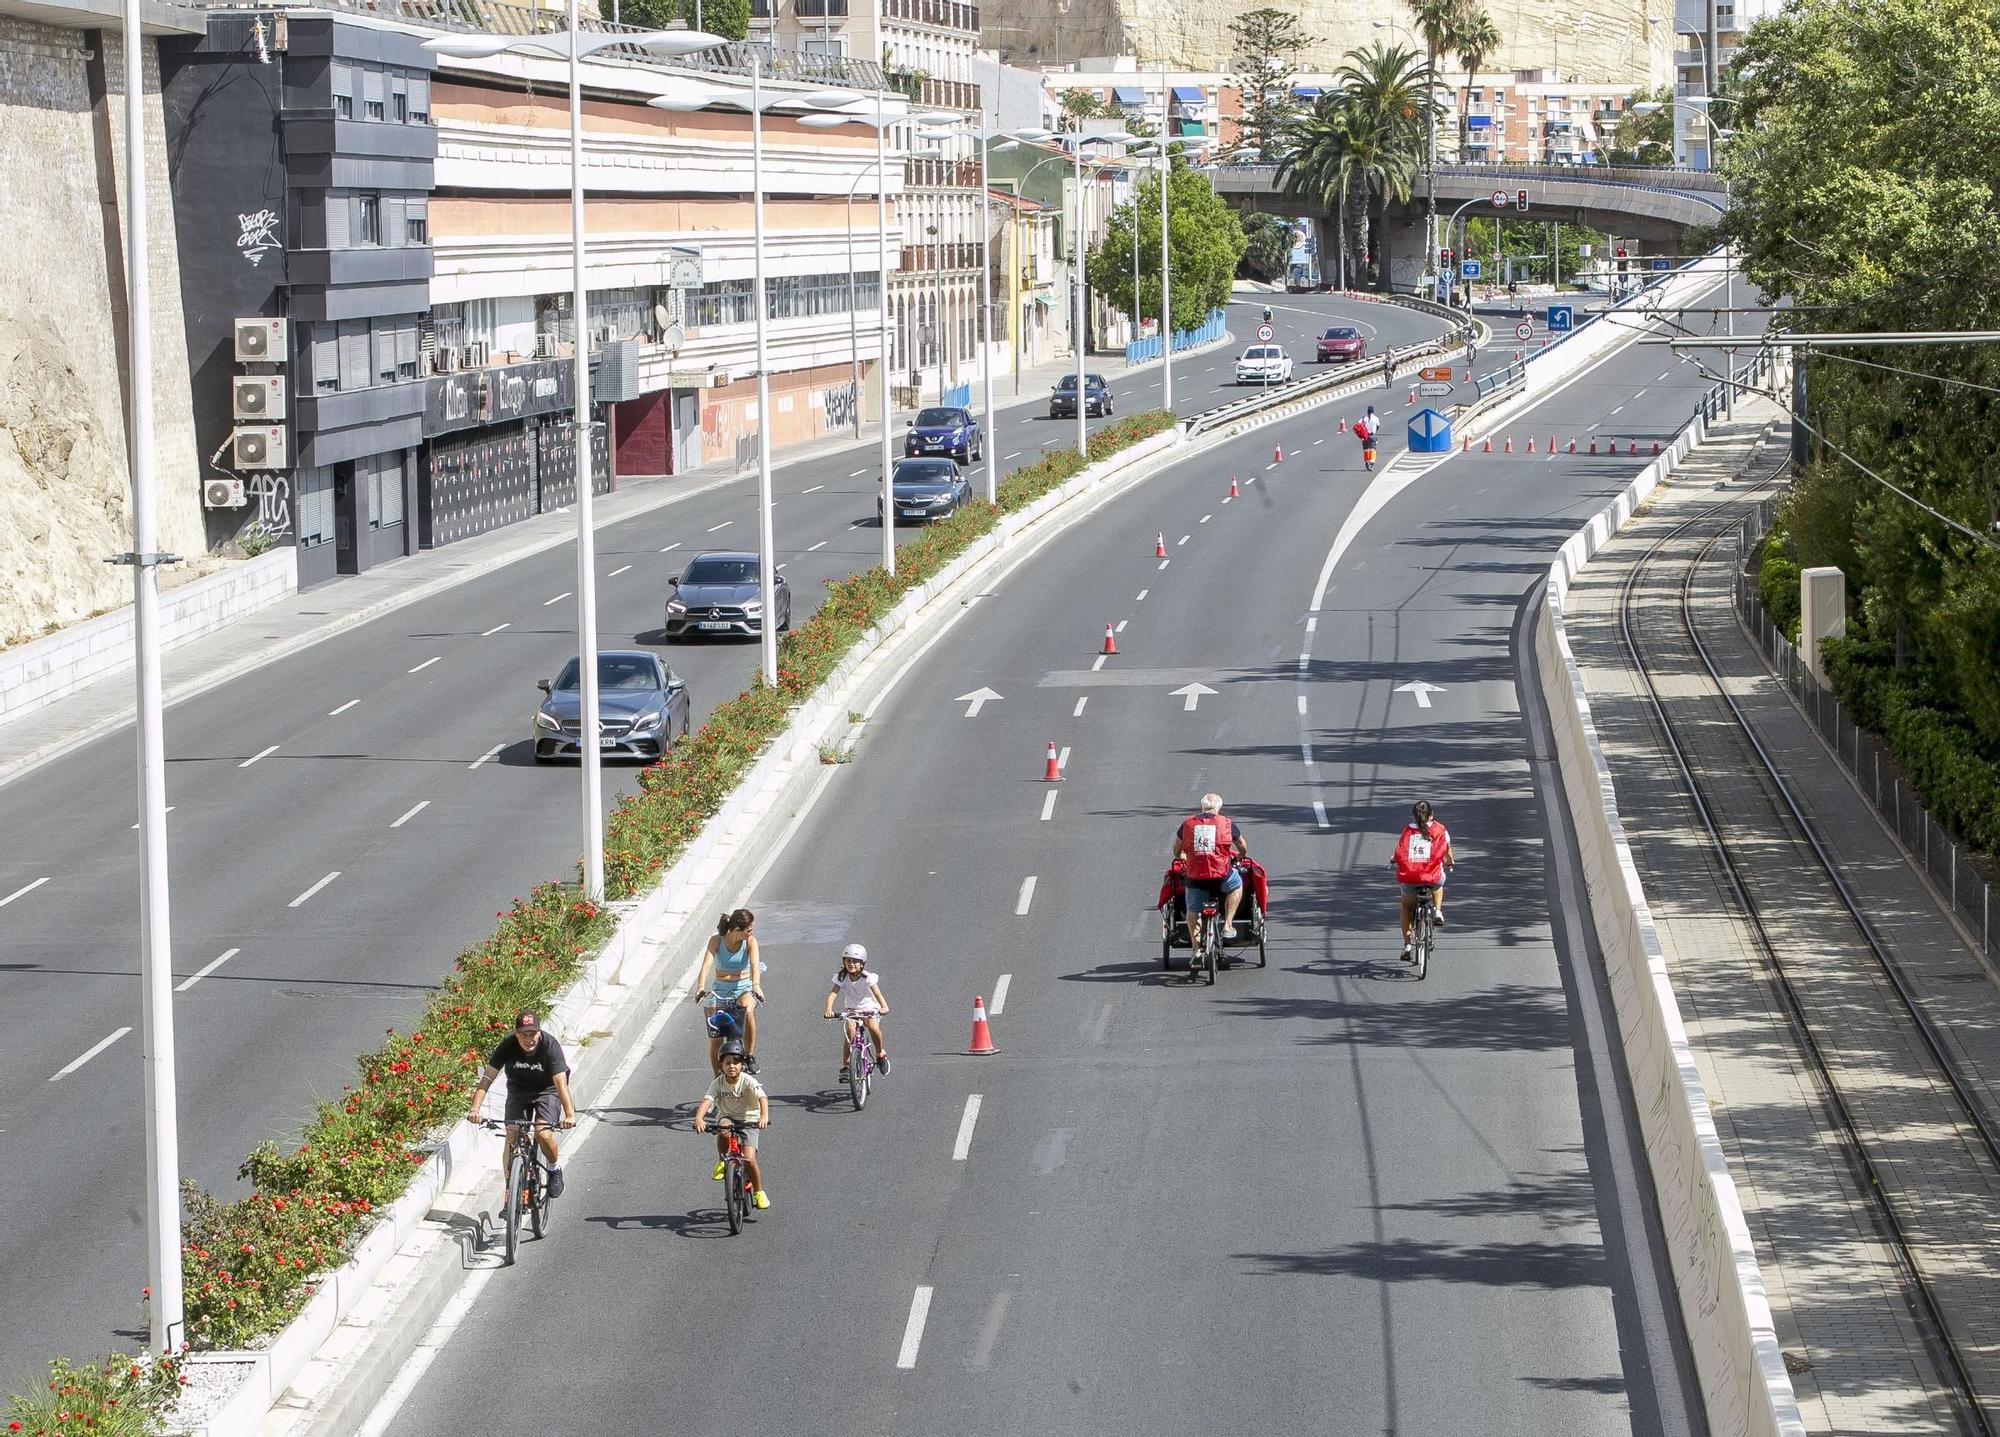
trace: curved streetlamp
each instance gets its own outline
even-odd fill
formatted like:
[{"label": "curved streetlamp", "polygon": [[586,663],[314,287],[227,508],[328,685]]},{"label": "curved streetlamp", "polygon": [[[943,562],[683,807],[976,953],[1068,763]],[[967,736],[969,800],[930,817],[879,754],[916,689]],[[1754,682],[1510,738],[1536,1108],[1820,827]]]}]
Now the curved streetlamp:
[{"label": "curved streetlamp", "polygon": [[1087,459],[1085,360],[1088,334],[1084,300],[1085,291],[1083,229],[1083,147],[1088,144],[1125,145],[1133,143],[1136,137],[1121,131],[1096,135],[1073,134],[1074,146],[1071,152],[1076,191],[1076,220],[1072,247],[1073,259],[1072,282],[1075,296],[1073,345],[1076,359],[1076,447],[1080,458]]}]

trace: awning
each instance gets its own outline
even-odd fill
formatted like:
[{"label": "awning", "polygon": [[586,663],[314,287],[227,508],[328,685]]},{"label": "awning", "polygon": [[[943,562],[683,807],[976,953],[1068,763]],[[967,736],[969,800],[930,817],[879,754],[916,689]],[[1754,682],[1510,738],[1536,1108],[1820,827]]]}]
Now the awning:
[{"label": "awning", "polygon": [[1197,118],[1177,117],[1174,121],[1173,137],[1203,137],[1205,133],[1204,121]]},{"label": "awning", "polygon": [[1319,87],[1307,86],[1294,87],[1291,93],[1297,99],[1309,101],[1316,100],[1323,93]]},{"label": "awning", "polygon": [[1046,307],[1052,305],[1053,301],[1052,297],[1046,294],[1038,293],[1032,296],[1034,303],[1039,306]]},{"label": "awning", "polygon": [[1171,88],[1172,99],[1178,103],[1190,105],[1202,105],[1207,102],[1204,93],[1199,87],[1183,86],[1175,86]]},{"label": "awning", "polygon": [[1143,106],[1146,102],[1146,95],[1143,89],[1132,87],[1115,87],[1113,91],[1114,102],[1121,106]]}]

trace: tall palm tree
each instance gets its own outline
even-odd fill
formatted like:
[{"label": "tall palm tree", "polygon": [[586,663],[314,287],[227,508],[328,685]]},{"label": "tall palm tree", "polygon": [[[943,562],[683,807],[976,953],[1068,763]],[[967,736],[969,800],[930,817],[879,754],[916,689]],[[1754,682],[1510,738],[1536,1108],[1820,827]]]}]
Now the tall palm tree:
[{"label": "tall palm tree", "polygon": [[[1422,55],[1399,46],[1385,47],[1378,42],[1366,49],[1350,51],[1337,75],[1341,103],[1352,110],[1349,139],[1358,173],[1366,178],[1366,196],[1373,200],[1371,221],[1386,235],[1386,206],[1409,200],[1425,149],[1425,135],[1437,108],[1432,71]],[[1386,256],[1371,250],[1385,284],[1389,274]]]},{"label": "tall palm tree", "polygon": [[1369,256],[1386,276],[1386,262],[1374,245],[1385,205],[1409,199],[1420,163],[1421,143],[1415,117],[1423,113],[1422,105],[1408,103],[1416,92],[1398,78],[1418,57],[1408,51],[1387,53],[1388,64],[1369,67],[1373,57],[1357,52],[1349,58],[1358,62],[1352,77],[1375,77],[1322,97],[1311,111],[1297,118],[1287,132],[1277,179],[1286,192],[1338,212],[1341,252]]},{"label": "tall palm tree", "polygon": [[1502,37],[1490,13],[1482,8],[1470,11],[1459,29],[1455,44],[1460,62],[1467,74],[1466,92],[1460,106],[1459,121],[1459,152],[1462,161],[1465,146],[1470,90],[1477,72],[1498,50],[1502,42]]},{"label": "tall palm tree", "polygon": [[[1469,16],[1470,0],[1404,0],[1426,47],[1426,68],[1433,86],[1437,77],[1439,57],[1456,46],[1459,30]],[[1437,110],[1434,94],[1426,126],[1425,145],[1426,234],[1427,266],[1430,247],[1435,243],[1435,177]]]}]

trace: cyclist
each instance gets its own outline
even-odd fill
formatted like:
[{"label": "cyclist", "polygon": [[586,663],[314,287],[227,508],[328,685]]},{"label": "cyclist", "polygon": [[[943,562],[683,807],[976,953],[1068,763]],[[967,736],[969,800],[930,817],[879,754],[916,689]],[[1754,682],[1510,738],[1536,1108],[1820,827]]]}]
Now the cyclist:
[{"label": "cyclist", "polygon": [[1444,926],[1443,894],[1446,878],[1454,865],[1450,836],[1443,824],[1435,819],[1430,802],[1419,799],[1413,806],[1411,822],[1402,830],[1391,862],[1401,888],[1402,960],[1412,960],[1411,932],[1417,899],[1416,889],[1421,886],[1431,886],[1433,919],[1439,927]]},{"label": "cyclist", "polygon": [[1220,899],[1224,938],[1235,938],[1234,917],[1242,898],[1243,881],[1234,861],[1237,855],[1248,857],[1247,845],[1241,832],[1221,811],[1224,801],[1214,792],[1202,795],[1197,813],[1182,821],[1173,842],[1172,856],[1182,862],[1187,922],[1191,950],[1190,975],[1199,968],[1198,891]]},{"label": "cyclist", "polygon": [[1273,322],[1274,312],[1271,306],[1267,305],[1262,308],[1262,322],[1268,324]]},{"label": "cyclist", "polygon": [[503,1184],[507,1159],[519,1128],[532,1121],[539,1125],[535,1136],[549,1165],[548,1196],[553,1199],[561,1196],[565,1180],[558,1164],[559,1149],[552,1127],[572,1128],[576,1119],[568,1084],[569,1066],[558,1039],[540,1030],[537,1015],[529,1009],[516,1013],[513,1034],[498,1045],[488,1057],[471,1104],[470,1121],[481,1121],[481,1106],[494,1081],[504,1070],[508,1079],[504,1112],[505,1129],[501,1153]]},{"label": "cyclist", "polygon": [[[766,999],[760,982],[762,968],[757,941],[751,933],[755,916],[745,908],[722,914],[716,932],[707,942],[696,984],[697,998],[708,1002],[711,1018],[720,1011],[740,1024],[748,1071],[754,1075],[757,1071],[755,1006]],[[711,1022],[711,1070],[719,1073],[721,1049],[727,1036]]]},{"label": "cyclist", "polygon": [[1383,369],[1385,380],[1385,388],[1393,388],[1395,381],[1396,359],[1393,349],[1385,349],[1383,357]]},{"label": "cyclist", "polygon": [[1376,439],[1381,427],[1381,422],[1372,403],[1367,408],[1367,412],[1354,424],[1354,432],[1361,446],[1365,468],[1372,472],[1373,465],[1376,455]]},{"label": "cyclist", "polygon": [[[698,1104],[692,1120],[696,1133],[707,1132],[707,1117],[712,1108],[719,1118],[740,1124],[746,1164],[754,1193],[754,1206],[765,1210],[771,1205],[765,1189],[757,1150],[760,1133],[769,1123],[769,1098],[758,1079],[746,1071],[747,1056],[741,1043],[733,1040],[723,1044],[719,1057],[720,1071]],[[726,1137],[717,1134],[718,1160],[711,1176],[720,1182],[725,1176]]]},{"label": "cyclist", "polygon": [[879,986],[879,975],[867,969],[867,950],[861,943],[849,943],[843,950],[840,969],[835,973],[824,1007],[823,1017],[830,1020],[836,1016],[836,1007],[843,1020],[839,1082],[847,1082],[850,1075],[850,1038],[848,1025],[856,1021],[864,1024],[873,1042],[877,1068],[886,1077],[890,1072],[890,1062],[880,1019],[888,1014],[888,1006]]}]

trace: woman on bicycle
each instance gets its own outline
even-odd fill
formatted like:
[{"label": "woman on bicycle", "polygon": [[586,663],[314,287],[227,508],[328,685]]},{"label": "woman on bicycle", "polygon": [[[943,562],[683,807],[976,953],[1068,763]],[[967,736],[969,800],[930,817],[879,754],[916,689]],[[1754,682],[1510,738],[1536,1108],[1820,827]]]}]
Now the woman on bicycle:
[{"label": "woman on bicycle", "polygon": [[1413,805],[1412,821],[1403,828],[1391,860],[1400,888],[1401,904],[1402,960],[1412,960],[1411,930],[1420,888],[1429,888],[1434,921],[1440,927],[1444,925],[1443,898],[1445,878],[1454,865],[1450,836],[1444,825],[1435,819],[1430,801],[1420,799]]},{"label": "woman on bicycle", "polygon": [[[697,996],[706,998],[712,1016],[717,1010],[730,1013],[740,1020],[747,1070],[754,1075],[757,1070],[755,1057],[756,1037],[755,1006],[766,1000],[760,984],[761,963],[757,941],[751,934],[755,916],[745,908],[721,915],[716,933],[707,942],[696,984]],[[719,1072],[725,1036],[711,1023],[710,1051],[712,1071]]]},{"label": "woman on bicycle", "polygon": [[[754,1206],[763,1210],[771,1206],[765,1190],[758,1153],[759,1136],[769,1121],[769,1098],[758,1080],[746,1071],[747,1057],[740,1042],[725,1042],[719,1055],[720,1072],[697,1105],[692,1122],[696,1133],[707,1132],[707,1117],[712,1108],[719,1119],[738,1125],[744,1150],[744,1160],[754,1193]],[[712,1174],[715,1181],[724,1179],[728,1139],[718,1132],[717,1141],[718,1160]]]},{"label": "woman on bicycle", "polygon": [[823,1016],[830,1020],[836,1016],[836,1008],[842,1018],[840,1083],[849,1080],[851,1043],[849,1023],[859,1022],[865,1026],[873,1042],[876,1066],[885,1077],[891,1072],[881,1020],[888,1013],[888,1006],[879,986],[879,975],[867,969],[867,949],[859,943],[850,943],[843,949],[840,968],[835,974],[825,1002]]}]

